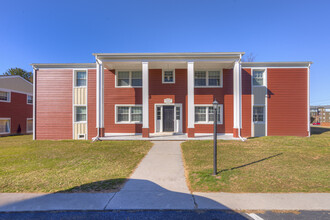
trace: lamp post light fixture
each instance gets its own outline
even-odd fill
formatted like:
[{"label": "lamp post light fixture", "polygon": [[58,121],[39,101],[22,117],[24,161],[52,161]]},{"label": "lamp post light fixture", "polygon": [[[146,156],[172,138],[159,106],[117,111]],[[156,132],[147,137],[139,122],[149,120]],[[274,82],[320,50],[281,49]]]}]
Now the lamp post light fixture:
[{"label": "lamp post light fixture", "polygon": [[214,134],[213,132],[214,138],[213,136],[214,142],[213,140],[214,144],[214,149],[212,150],[214,150],[213,154],[214,158],[213,165],[213,175],[217,175],[217,121],[218,121],[217,117],[218,105],[219,104],[215,99],[213,103],[214,123]]}]

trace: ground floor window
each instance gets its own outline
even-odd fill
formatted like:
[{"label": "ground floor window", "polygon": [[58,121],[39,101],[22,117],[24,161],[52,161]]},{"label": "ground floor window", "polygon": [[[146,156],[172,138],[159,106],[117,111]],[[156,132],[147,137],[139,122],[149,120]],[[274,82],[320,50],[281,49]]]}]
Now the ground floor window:
[{"label": "ground floor window", "polygon": [[264,106],[254,106],[253,109],[253,122],[259,123],[263,123],[264,121]]},{"label": "ground floor window", "polygon": [[75,122],[86,122],[87,120],[87,107],[85,106],[75,106]]},{"label": "ground floor window", "polygon": [[142,123],[142,106],[138,105],[133,105],[131,106],[116,106],[116,122],[119,123]]},{"label": "ground floor window", "polygon": [[[208,106],[197,106],[199,105],[195,106],[195,123],[213,123],[214,121],[214,110],[212,105]],[[217,114],[218,123],[221,124],[222,124],[223,118],[223,105],[219,105],[218,107]]]},{"label": "ground floor window", "polygon": [[27,121],[27,127],[26,132],[29,133],[33,132],[33,119],[32,118],[28,118]]},{"label": "ground floor window", "polygon": [[6,134],[10,133],[10,119],[6,119],[0,118],[0,134]]}]

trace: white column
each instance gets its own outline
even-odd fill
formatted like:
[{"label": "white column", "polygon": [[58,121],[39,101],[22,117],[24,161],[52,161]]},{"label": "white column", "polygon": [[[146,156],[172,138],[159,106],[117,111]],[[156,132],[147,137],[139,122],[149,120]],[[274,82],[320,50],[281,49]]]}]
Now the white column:
[{"label": "white column", "polygon": [[235,61],[233,71],[233,95],[234,101],[233,99],[234,111],[234,120],[233,118],[234,124],[234,128],[238,128],[237,129],[241,128],[241,66],[239,61]]},{"label": "white column", "polygon": [[195,113],[194,102],[194,62],[188,62],[187,65],[187,85],[188,103],[188,128],[194,128],[194,121],[195,121],[194,117]]},{"label": "white column", "polygon": [[148,62],[142,62],[142,85],[143,109],[143,127],[141,128],[149,128],[149,79],[148,66]]},{"label": "white column", "polygon": [[96,127],[99,128],[104,128],[104,69],[102,61],[98,60],[96,60],[97,67],[96,70],[97,70],[96,77]]},{"label": "white column", "polygon": [[36,72],[37,72],[35,68],[33,66],[33,140],[36,140],[36,82],[37,84],[36,79]]}]

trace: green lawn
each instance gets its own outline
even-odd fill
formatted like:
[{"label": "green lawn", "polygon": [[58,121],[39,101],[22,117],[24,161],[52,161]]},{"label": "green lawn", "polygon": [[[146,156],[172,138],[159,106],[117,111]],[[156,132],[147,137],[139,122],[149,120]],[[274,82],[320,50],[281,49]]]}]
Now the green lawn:
[{"label": "green lawn", "polygon": [[211,175],[213,167],[213,141],[189,141],[182,144],[183,157],[190,187],[192,191],[206,192],[210,191],[215,192],[330,192],[330,128],[312,128],[313,134],[310,138],[306,137],[271,137],[251,138],[245,142],[237,141],[218,141],[218,168],[220,171],[216,177]]},{"label": "green lawn", "polygon": [[143,141],[108,141],[92,143],[88,141],[32,141],[32,136],[22,136],[4,137],[0,138],[0,192],[77,192],[114,191],[122,185],[152,146],[151,142]]}]

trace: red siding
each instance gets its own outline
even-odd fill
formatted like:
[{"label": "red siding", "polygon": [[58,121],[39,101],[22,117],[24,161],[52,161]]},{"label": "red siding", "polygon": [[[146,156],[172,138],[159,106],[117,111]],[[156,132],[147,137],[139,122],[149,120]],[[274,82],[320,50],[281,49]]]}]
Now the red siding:
[{"label": "red siding", "polygon": [[[218,133],[233,133],[233,69],[223,69],[223,88],[195,88],[195,105],[200,104],[211,104],[216,98],[219,104],[223,104],[223,124],[218,126]],[[195,133],[213,133],[213,124],[195,124]]]},{"label": "red siding", "polygon": [[154,129],[155,121],[155,104],[164,103],[164,99],[168,98],[172,99],[173,103],[182,104],[182,132],[186,134],[187,122],[187,80],[187,69],[175,69],[175,84],[162,84],[162,69],[150,69],[149,72],[149,123],[150,133],[154,133],[155,127]]},{"label": "red siding", "polygon": [[88,129],[88,139],[90,139],[91,141],[92,138],[97,136],[96,121],[96,69],[89,69],[88,72],[88,92],[87,90],[88,96],[88,108],[87,106],[88,112],[88,125],[87,123]]},{"label": "red siding", "polygon": [[46,70],[38,70],[36,74],[36,95],[36,139],[72,139],[72,74],[72,69],[52,69]]},{"label": "red siding", "polygon": [[251,69],[242,69],[242,123],[241,136],[244,137],[250,137],[251,135],[251,100]]},{"label": "red siding", "polygon": [[33,105],[29,104],[27,104],[27,96],[28,95],[19,93],[13,92],[11,92],[11,102],[0,102],[0,118],[10,118],[11,120],[11,134],[25,134],[26,132],[26,126],[27,118],[33,118]]},{"label": "red siding", "polygon": [[269,68],[267,71],[268,99],[268,135],[304,136],[307,136],[307,106],[308,108],[307,99],[307,68],[287,69],[275,69]]},{"label": "red siding", "polygon": [[115,70],[111,70],[105,69],[104,72],[104,120],[105,133],[142,133],[142,124],[115,124],[115,104],[142,104],[142,88],[115,88]]}]

